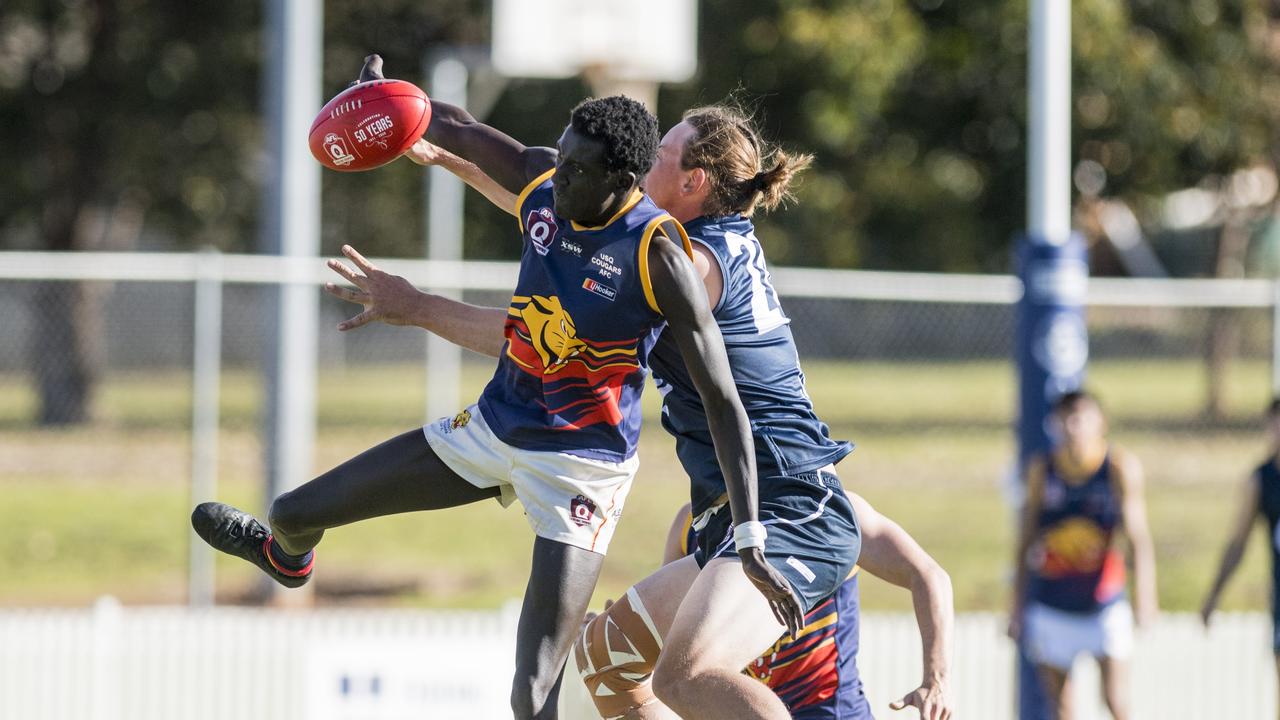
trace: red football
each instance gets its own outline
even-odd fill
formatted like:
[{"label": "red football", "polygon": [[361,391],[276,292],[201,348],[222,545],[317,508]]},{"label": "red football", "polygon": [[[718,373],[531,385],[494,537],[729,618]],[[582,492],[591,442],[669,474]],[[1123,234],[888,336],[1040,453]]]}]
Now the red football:
[{"label": "red football", "polygon": [[388,79],[361,83],[344,90],[325,105],[314,120],[309,133],[309,146],[314,157],[323,165],[334,170],[348,172],[369,170],[390,162],[398,157],[423,135],[430,123],[431,113],[430,101],[422,90],[409,82]]}]

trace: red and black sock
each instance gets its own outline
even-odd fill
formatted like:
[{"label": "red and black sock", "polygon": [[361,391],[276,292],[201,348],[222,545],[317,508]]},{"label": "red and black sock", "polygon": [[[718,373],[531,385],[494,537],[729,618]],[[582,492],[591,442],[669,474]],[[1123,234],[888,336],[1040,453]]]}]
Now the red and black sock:
[{"label": "red and black sock", "polygon": [[308,575],[312,570],[314,562],[314,549],[300,555],[292,555],[284,551],[275,540],[273,536],[269,536],[265,542],[266,555],[273,566],[283,574],[294,577],[300,577]]}]

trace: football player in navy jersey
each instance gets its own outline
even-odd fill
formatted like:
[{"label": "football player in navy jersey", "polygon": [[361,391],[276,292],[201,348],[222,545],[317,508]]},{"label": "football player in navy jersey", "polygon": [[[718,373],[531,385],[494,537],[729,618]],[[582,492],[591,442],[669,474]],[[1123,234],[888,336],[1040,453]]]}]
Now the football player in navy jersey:
[{"label": "football player in navy jersey", "polygon": [[1266,413],[1266,433],[1269,446],[1267,457],[1245,481],[1233,526],[1212,586],[1202,605],[1201,614],[1203,622],[1207,626],[1217,606],[1221,592],[1241,561],[1253,527],[1258,523],[1265,528],[1271,566],[1271,593],[1270,598],[1273,620],[1272,648],[1275,654],[1278,680],[1280,677],[1280,398],[1271,401]]},{"label": "football player in navy jersey", "polygon": [[[1157,611],[1154,547],[1148,530],[1141,464],[1135,456],[1106,441],[1106,420],[1096,397],[1084,391],[1071,391],[1056,399],[1050,419],[1057,440],[1050,452],[1029,459],[1026,472],[1026,497],[1015,561],[1015,581],[1009,635],[1025,642],[1028,656],[1036,666],[1047,697],[1059,720],[1071,719],[1069,676],[1075,659],[1080,654],[1091,655],[1099,661],[1105,702],[1113,717],[1120,720],[1130,717],[1127,670],[1135,621],[1142,627],[1154,621]],[[1126,573],[1121,541],[1127,541],[1133,565],[1135,601],[1132,607],[1126,598]]]},{"label": "football player in navy jersey", "polygon": [[[536,537],[528,586],[518,628],[511,704],[516,718],[554,718],[562,670],[590,598],[637,465],[640,400],[652,348],[661,333],[676,340],[706,405],[734,519],[755,534],[739,545],[732,576],[722,576],[764,634],[798,626],[803,610],[789,583],[762,551],[751,428],[734,386],[721,337],[690,259],[689,242],[681,226],[637,189],[653,162],[658,138],[655,118],[636,101],[617,96],[580,103],[555,148],[527,147],[448,104],[435,102],[427,138],[471,162],[518,199],[514,208],[523,242],[520,272],[510,308],[480,315],[460,303],[436,323],[481,327],[499,366],[478,402],[456,414],[395,437],[272,501],[268,523],[221,502],[200,504],[191,515],[194,529],[212,547],[252,562],[280,584],[296,588],[311,579],[315,548],[327,529],[387,514],[446,508],[495,497],[505,505],[520,499]],[[330,266],[361,288],[377,270],[351,248],[344,249],[359,271],[335,261]],[[381,79],[381,58],[369,57],[360,80]]]},{"label": "football player in navy jersey", "polygon": [[[832,440],[807,396],[788,320],[772,288],[763,252],[748,215],[758,206],[775,207],[784,199],[791,177],[809,163],[807,157],[791,157],[764,144],[746,116],[723,107],[692,110],[662,141],[657,162],[643,185],[674,216],[693,226],[694,259],[729,350],[731,370],[752,424],[761,476],[761,514],[769,528],[764,552],[804,598],[806,611],[823,603],[845,581],[855,562],[860,538],[849,500],[831,467],[852,450],[850,444]],[[769,638],[748,655],[748,644],[726,649],[725,636],[755,630],[734,594],[718,592],[727,553],[736,542],[725,503],[725,478],[717,464],[707,422],[713,411],[698,400],[687,369],[665,335],[651,356],[655,378],[664,394],[663,424],[677,439],[678,456],[691,478],[691,499],[700,532],[698,551],[640,583],[586,628],[576,653],[599,710],[608,717],[672,717],[659,698],[685,717],[785,717],[786,708],[758,684],[743,685],[740,670],[777,639]],[[402,280],[381,274],[368,280],[370,291],[344,291],[342,296],[365,305],[376,318],[428,326],[429,308],[447,301],[418,293]],[[944,663],[939,661],[921,687],[903,700],[937,718],[946,715]],[[422,142],[408,154],[415,162],[444,164],[493,199],[485,178]],[[484,347],[484,338],[467,337],[465,331],[447,327],[441,334],[470,348]],[[746,703],[727,706],[716,690],[735,687]],[[930,641],[930,657],[943,657],[944,637]]]}]

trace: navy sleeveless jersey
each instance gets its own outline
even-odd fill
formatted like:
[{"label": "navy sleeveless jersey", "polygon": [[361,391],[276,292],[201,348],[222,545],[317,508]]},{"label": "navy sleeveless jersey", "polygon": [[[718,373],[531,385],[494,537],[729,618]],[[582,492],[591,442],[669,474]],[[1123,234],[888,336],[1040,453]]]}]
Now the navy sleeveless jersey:
[{"label": "navy sleeveless jersey", "polygon": [[1054,466],[1051,454],[1046,460],[1046,472],[1040,512],[1037,521],[1037,538],[1031,550],[1028,597],[1044,605],[1070,612],[1095,612],[1123,596],[1125,583],[1125,562],[1112,539],[1122,519],[1121,501],[1114,487],[1109,452],[1099,467],[1085,482],[1068,482]]},{"label": "navy sleeveless jersey", "polygon": [[[738,215],[714,218],[701,217],[685,225],[691,240],[708,248],[717,260],[723,280],[723,292],[713,311],[723,337],[733,378],[752,427],[759,477],[806,472],[837,462],[853,451],[851,443],[831,440],[828,427],[816,417],[806,386],[788,319],[771,284],[762,249],[750,220]],[[663,396],[662,420],[664,427],[676,437],[677,455],[691,479],[691,498],[694,516],[700,515],[727,491],[715,454],[705,410],[673,339],[664,332],[650,358],[655,380]]]},{"label": "navy sleeveless jersey", "polygon": [[648,278],[648,251],[651,238],[664,227],[678,229],[686,252],[690,249],[679,225],[638,190],[615,216],[600,227],[585,227],[555,214],[552,193],[552,169],[532,182],[518,197],[516,211],[524,242],[518,280],[505,325],[506,343],[494,376],[480,397],[479,407],[491,429],[505,443],[525,450],[562,452],[593,459],[621,462],[635,453],[641,422],[640,397],[647,373],[649,353],[665,324]]},{"label": "navy sleeveless jersey", "polygon": [[[795,639],[785,636],[746,669],[747,674],[766,684],[786,705],[793,718],[804,720],[872,720],[872,714],[858,670],[856,660],[859,647],[859,571],[857,567],[830,598],[820,603],[805,615],[800,632]],[[697,544],[697,531],[692,528],[692,515],[687,515],[681,550],[687,556]]]},{"label": "navy sleeveless jersey", "polygon": [[[1280,618],[1280,468],[1277,468],[1277,458],[1273,457],[1256,470],[1256,479],[1260,483],[1259,512],[1266,519],[1270,550],[1272,577],[1272,605],[1273,617]],[[1280,632],[1277,632],[1277,642],[1280,646]]]}]

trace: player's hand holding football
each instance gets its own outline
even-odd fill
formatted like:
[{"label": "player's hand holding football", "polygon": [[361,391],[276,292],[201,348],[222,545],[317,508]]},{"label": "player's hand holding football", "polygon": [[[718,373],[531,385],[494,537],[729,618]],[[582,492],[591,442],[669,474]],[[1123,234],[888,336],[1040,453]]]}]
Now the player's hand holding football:
[{"label": "player's hand holding football", "polygon": [[375,53],[366,56],[362,69],[356,80],[351,83],[351,85],[378,80],[386,79],[382,72],[383,62],[381,56]]},{"label": "player's hand holding football", "polygon": [[921,720],[949,720],[953,712],[951,700],[946,691],[944,682],[939,681],[931,681],[923,684],[918,688],[901,699],[889,704],[892,710],[902,710],[908,707],[916,707],[919,711]]},{"label": "player's hand holding football", "polygon": [[423,294],[404,278],[381,271],[349,245],[343,245],[342,252],[357,266],[359,273],[335,258],[328,261],[328,267],[356,286],[355,290],[330,283],[323,287],[331,295],[364,306],[364,311],[337,326],[340,331],[355,329],[374,321],[379,321],[393,325],[403,325],[412,324],[413,312]]},{"label": "player's hand holding football", "polygon": [[797,636],[803,623],[803,610],[799,600],[784,577],[766,561],[762,550],[758,547],[747,547],[739,551],[743,569],[749,579],[768,600],[776,618],[787,627],[788,631],[793,638]]}]

